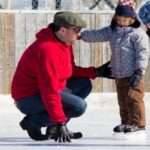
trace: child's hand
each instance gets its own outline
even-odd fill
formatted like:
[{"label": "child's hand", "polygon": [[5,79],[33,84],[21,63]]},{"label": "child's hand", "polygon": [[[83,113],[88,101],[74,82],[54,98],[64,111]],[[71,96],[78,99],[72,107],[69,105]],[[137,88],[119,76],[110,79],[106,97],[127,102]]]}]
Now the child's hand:
[{"label": "child's hand", "polygon": [[142,78],[142,71],[140,70],[139,70],[135,71],[135,72],[131,77],[129,81],[130,87],[135,88],[137,87],[139,83]]}]

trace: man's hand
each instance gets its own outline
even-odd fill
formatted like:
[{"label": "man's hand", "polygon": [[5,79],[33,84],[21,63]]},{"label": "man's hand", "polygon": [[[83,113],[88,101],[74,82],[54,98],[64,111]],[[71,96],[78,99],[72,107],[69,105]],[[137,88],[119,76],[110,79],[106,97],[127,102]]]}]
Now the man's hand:
[{"label": "man's hand", "polygon": [[106,62],[108,63],[103,64],[103,65],[96,68],[95,67],[95,72],[97,77],[103,77],[111,79],[115,79],[110,75],[112,75],[111,70],[110,66],[109,68],[110,61]]},{"label": "man's hand", "polygon": [[140,70],[136,70],[132,76],[131,77],[129,81],[129,84],[131,88],[136,88],[137,87],[139,83],[142,78],[142,71]]},{"label": "man's hand", "polygon": [[67,142],[71,142],[71,137],[68,129],[66,125],[65,124],[63,125],[59,124],[61,125],[55,125],[56,129],[56,133],[53,138],[55,138],[53,139],[57,142],[65,142],[63,143]]}]

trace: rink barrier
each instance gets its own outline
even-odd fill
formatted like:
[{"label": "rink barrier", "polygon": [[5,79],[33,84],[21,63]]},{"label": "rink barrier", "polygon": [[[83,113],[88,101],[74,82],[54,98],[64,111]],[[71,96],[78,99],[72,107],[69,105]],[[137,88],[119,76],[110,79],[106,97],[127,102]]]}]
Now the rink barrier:
[{"label": "rink barrier", "polygon": [[[40,10],[4,10],[0,10],[0,93],[4,94],[10,92],[10,83],[17,63],[19,59],[25,48],[29,46],[29,45],[35,38],[35,33],[43,27],[47,26],[51,22],[56,11]],[[111,51],[110,53],[110,48],[108,43],[95,43],[91,44],[80,41],[77,41],[74,48],[75,58],[76,64],[86,67],[92,65],[97,66],[101,65],[110,59]],[[112,11],[75,11],[82,16],[82,18],[86,20],[87,24],[87,28],[94,29],[100,28],[110,23],[113,13]],[[105,79],[97,79],[94,81],[92,81],[94,86],[93,91],[100,92],[111,92],[115,91],[115,86],[114,81],[109,80]],[[148,78],[150,75],[150,68],[149,67],[145,78],[148,82]],[[150,83],[146,82],[146,88],[145,86],[146,91],[150,91]]]}]

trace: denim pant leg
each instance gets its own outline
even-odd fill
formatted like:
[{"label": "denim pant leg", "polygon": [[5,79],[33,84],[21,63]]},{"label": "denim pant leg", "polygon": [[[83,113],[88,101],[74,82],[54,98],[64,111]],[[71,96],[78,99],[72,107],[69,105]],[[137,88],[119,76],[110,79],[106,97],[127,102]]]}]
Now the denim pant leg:
[{"label": "denim pant leg", "polygon": [[76,117],[80,116],[81,115],[85,112],[87,105],[84,99],[88,96],[91,91],[92,87],[91,81],[89,79],[80,77],[81,78],[76,77],[75,78],[71,78],[67,83],[67,88],[70,90],[65,90],[61,93],[64,109],[65,113],[69,118]]},{"label": "denim pant leg", "polygon": [[[61,93],[64,110],[65,113],[69,118],[74,117],[81,116],[79,115],[83,114],[86,108],[86,103],[84,100],[84,99],[90,92],[92,88],[92,86],[90,80],[86,78],[73,78],[69,80],[67,85],[68,87],[72,92],[64,91]],[[44,107],[41,99],[40,95],[34,95],[36,96],[32,96],[24,98],[18,101],[16,101],[16,105],[19,110],[26,115],[24,119],[28,121],[31,125],[38,127],[41,127],[46,126],[52,124]]]},{"label": "denim pant leg", "polygon": [[24,114],[27,115],[24,117],[24,121],[25,119],[30,125],[38,127],[43,127],[48,125],[51,124],[50,119],[49,121],[48,113],[46,112],[41,99],[40,95],[35,95],[33,96],[27,97],[22,99],[18,101],[16,101],[16,105],[19,110]]},{"label": "denim pant leg", "polygon": [[87,105],[85,100],[84,102],[84,99],[80,97],[73,94],[66,90],[64,90],[61,94],[63,105],[63,107],[65,114],[69,119],[73,117],[77,117],[81,115],[85,112]]},{"label": "denim pant leg", "polygon": [[69,88],[71,90],[72,94],[76,95],[84,99],[85,98],[88,96],[92,89],[92,84],[90,80],[90,79],[82,77],[74,77],[70,79],[69,79],[67,83],[67,88]]}]

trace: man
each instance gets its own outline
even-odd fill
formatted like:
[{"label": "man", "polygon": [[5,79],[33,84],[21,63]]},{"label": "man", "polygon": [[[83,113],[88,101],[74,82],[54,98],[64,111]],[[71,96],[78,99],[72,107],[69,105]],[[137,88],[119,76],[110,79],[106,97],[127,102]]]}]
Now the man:
[{"label": "man", "polygon": [[139,17],[144,25],[145,25],[146,29],[146,31],[149,37],[150,37],[150,0],[148,0],[144,2],[140,8],[138,13],[139,15]]},{"label": "man", "polygon": [[[26,115],[20,123],[22,129],[26,130],[28,134],[32,139],[37,140],[45,140],[49,138],[59,142],[70,142],[72,138],[82,138],[82,132],[70,132],[67,127],[67,122],[73,117],[77,117],[84,113],[86,109],[86,103],[84,100],[90,92],[92,87],[90,79],[94,79],[95,77],[100,76],[109,77],[111,73],[109,66],[109,62],[101,67],[96,68],[92,67],[84,68],[76,66],[74,62],[74,58],[72,48],[72,46],[77,39],[80,31],[86,25],[84,21],[76,14],[71,12],[59,12],[55,14],[53,23],[36,34],[36,40],[26,49],[21,58],[17,66],[13,79],[12,83],[11,94],[15,102],[17,107],[20,111]],[[47,127],[46,134],[41,134],[41,127]]]}]

